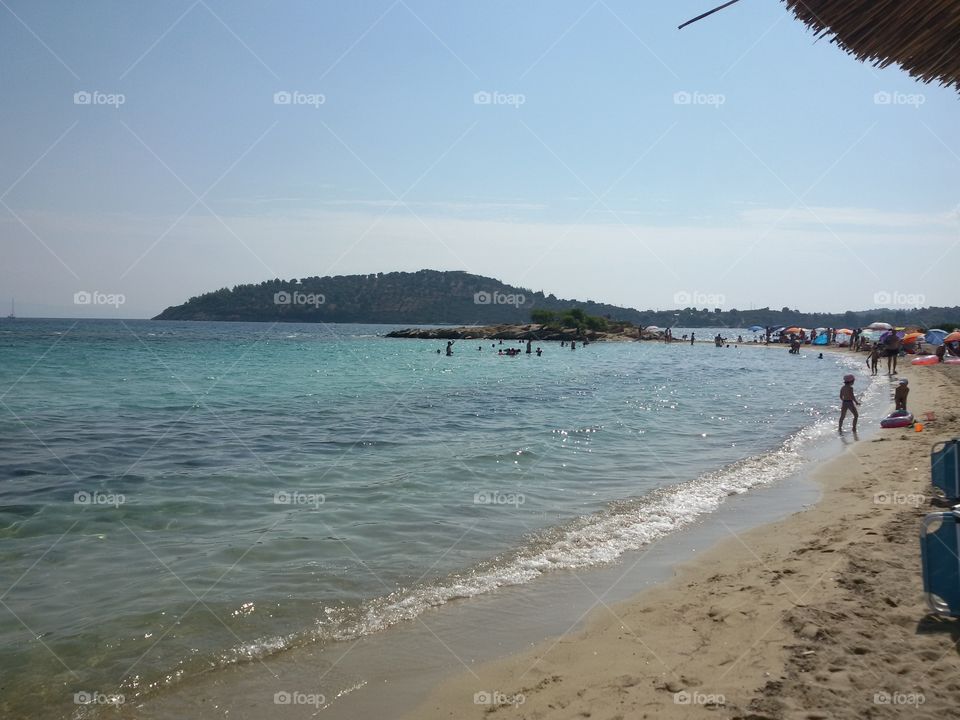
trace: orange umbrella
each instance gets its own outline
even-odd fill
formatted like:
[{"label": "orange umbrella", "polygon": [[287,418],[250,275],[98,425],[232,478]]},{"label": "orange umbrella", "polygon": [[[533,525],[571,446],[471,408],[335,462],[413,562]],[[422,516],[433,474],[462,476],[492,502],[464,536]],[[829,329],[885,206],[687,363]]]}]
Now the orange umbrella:
[{"label": "orange umbrella", "polygon": [[956,342],[960,341],[960,331],[954,331],[949,334],[944,338],[944,342]]},{"label": "orange umbrella", "polygon": [[852,335],[852,330],[848,329],[843,328],[845,329],[841,329],[835,330],[836,334],[845,334]]},{"label": "orange umbrella", "polygon": [[922,338],[925,334],[921,332],[910,332],[905,335],[903,339],[903,343],[907,344],[915,342],[918,338]]},{"label": "orange umbrella", "polygon": [[800,333],[802,330],[802,328],[796,327],[790,327],[792,328],[788,328],[783,332],[790,333]]}]

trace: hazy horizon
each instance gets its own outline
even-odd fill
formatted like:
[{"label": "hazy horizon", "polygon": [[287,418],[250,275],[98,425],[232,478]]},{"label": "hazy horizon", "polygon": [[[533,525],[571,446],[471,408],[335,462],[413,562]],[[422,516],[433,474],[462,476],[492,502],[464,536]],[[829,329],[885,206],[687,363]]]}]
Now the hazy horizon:
[{"label": "hazy horizon", "polygon": [[[645,310],[677,308],[676,296],[723,297],[722,309],[788,306],[806,312],[870,310],[884,297],[906,299],[900,306],[952,306],[958,302],[950,272],[960,257],[960,129],[956,90],[918,83],[897,67],[878,70],[813,37],[780,3],[736,5],[678,32],[677,25],[717,3],[690,0],[666,6],[638,6],[622,1],[463,5],[397,0],[342,6],[189,0],[139,8],[116,2],[50,6],[14,0],[4,4],[0,37],[13,61],[2,79],[6,103],[0,119],[6,161],[0,170],[0,316],[15,296],[18,316],[148,318],[203,292],[271,279],[432,269],[463,270],[554,295]],[[78,291],[124,297],[123,306],[74,304]]]}]

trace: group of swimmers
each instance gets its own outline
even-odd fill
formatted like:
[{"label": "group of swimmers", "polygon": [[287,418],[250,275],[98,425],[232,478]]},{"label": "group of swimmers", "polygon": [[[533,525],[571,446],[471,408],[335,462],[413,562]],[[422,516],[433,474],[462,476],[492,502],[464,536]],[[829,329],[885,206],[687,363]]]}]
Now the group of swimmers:
[{"label": "group of swimmers", "polygon": [[[524,353],[519,348],[513,347],[504,348],[500,347],[497,354],[500,356],[508,356],[512,357]],[[539,357],[542,356],[543,350],[539,346],[534,350],[532,346],[532,340],[526,339],[526,345],[525,354],[534,354]],[[448,357],[453,355],[453,346],[456,340],[447,341],[445,353]],[[572,350],[576,350],[576,341],[571,341],[570,346]],[[476,349],[482,352],[484,346],[480,345]],[[561,347],[565,347],[566,341],[561,341]],[[585,339],[582,343],[585,347],[588,343]],[[497,344],[491,344],[491,348],[497,348]],[[524,341],[519,339],[518,343],[522,345]],[[441,354],[441,350],[437,348],[436,353]],[[503,341],[501,338],[499,345],[503,346]]]}]

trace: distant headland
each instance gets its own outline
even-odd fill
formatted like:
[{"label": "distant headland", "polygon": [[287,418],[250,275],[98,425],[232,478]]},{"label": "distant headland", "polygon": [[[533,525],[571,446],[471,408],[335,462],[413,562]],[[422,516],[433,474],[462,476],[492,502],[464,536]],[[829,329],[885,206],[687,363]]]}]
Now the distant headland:
[{"label": "distant headland", "polygon": [[568,312],[578,308],[590,316],[640,327],[720,327],[743,328],[752,326],[861,327],[879,319],[899,326],[912,325],[931,327],[960,324],[960,307],[901,309],[875,309],[837,313],[807,313],[785,307],[779,310],[764,308],[747,310],[691,307],[661,310],[640,310],[587,300],[559,299],[555,295],[507,284],[497,279],[458,271],[421,270],[416,272],[399,272],[274,280],[225,288],[193,297],[181,305],[169,307],[153,319],[160,320],[356,323],[418,325],[525,325],[531,323],[533,311]]}]

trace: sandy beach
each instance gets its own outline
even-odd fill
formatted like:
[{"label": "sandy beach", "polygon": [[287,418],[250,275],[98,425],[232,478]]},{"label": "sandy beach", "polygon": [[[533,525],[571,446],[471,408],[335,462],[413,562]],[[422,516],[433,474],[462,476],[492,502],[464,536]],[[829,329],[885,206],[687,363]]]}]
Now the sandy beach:
[{"label": "sandy beach", "polygon": [[[960,675],[956,623],[929,617],[923,601],[918,536],[921,517],[940,508],[931,499],[929,452],[934,442],[960,435],[960,374],[952,367],[914,368],[906,363],[898,376],[910,379],[909,408],[919,417],[934,411],[935,417],[919,434],[911,429],[879,430],[856,441],[849,431],[843,436],[846,452],[815,470],[824,492],[820,503],[785,520],[731,537],[678,569],[673,579],[617,606],[604,604],[604,588],[594,588],[598,602],[581,630],[547,640],[522,654],[480,665],[435,689],[410,718],[692,718],[811,719],[822,718],[955,717]],[[878,426],[880,417],[861,417],[861,428]]]}]

